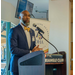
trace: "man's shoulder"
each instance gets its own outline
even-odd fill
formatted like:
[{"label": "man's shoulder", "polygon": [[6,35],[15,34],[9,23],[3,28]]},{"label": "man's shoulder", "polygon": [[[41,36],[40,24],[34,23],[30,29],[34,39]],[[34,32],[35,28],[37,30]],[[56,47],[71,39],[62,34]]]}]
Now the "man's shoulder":
[{"label": "man's shoulder", "polygon": [[20,26],[20,24],[17,25],[9,30],[15,32],[16,32],[16,31],[20,29],[18,29]]},{"label": "man's shoulder", "polygon": [[11,31],[13,28],[14,30],[19,28],[20,26],[20,24],[17,25],[12,28],[11,27]]},{"label": "man's shoulder", "polygon": [[16,29],[20,27],[20,24],[19,24],[14,27],[12,28]]}]

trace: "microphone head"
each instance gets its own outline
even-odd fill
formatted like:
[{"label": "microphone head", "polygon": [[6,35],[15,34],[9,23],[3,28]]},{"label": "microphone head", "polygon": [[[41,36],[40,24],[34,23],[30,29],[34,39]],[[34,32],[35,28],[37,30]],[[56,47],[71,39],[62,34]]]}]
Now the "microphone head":
[{"label": "microphone head", "polygon": [[37,26],[34,22],[33,26],[36,27]]}]

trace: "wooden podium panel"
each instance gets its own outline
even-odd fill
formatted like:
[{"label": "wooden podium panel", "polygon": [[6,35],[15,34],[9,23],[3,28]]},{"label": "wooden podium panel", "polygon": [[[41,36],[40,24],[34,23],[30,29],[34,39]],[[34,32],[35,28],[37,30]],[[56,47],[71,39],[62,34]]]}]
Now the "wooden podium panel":
[{"label": "wooden podium panel", "polygon": [[[63,50],[62,52],[58,52],[63,55],[64,58],[64,62],[60,63],[45,63],[45,75],[66,75],[66,54]],[[55,53],[53,54],[58,54],[56,53]]]}]

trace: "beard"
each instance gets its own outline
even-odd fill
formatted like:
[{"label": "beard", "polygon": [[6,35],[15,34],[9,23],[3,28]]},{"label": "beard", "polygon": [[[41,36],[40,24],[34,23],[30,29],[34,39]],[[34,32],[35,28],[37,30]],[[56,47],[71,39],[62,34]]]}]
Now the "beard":
[{"label": "beard", "polygon": [[30,21],[28,22],[27,22],[22,19],[21,18],[21,22],[22,22],[24,26],[29,26],[30,25]]}]

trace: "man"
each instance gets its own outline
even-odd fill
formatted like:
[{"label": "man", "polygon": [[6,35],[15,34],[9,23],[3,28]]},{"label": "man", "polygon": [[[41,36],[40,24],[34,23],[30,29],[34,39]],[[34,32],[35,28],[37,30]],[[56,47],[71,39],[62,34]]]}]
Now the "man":
[{"label": "man", "polygon": [[31,52],[38,51],[42,50],[42,48],[39,48],[39,44],[37,47],[35,44],[35,34],[33,30],[28,27],[28,26],[30,23],[30,15],[28,11],[26,10],[25,10],[21,12],[20,15],[19,20],[20,18],[20,24],[15,27],[10,29],[8,40],[9,42],[9,46],[11,54],[10,66],[10,70],[12,74],[13,75],[18,75],[18,59],[24,55],[25,55]]}]

